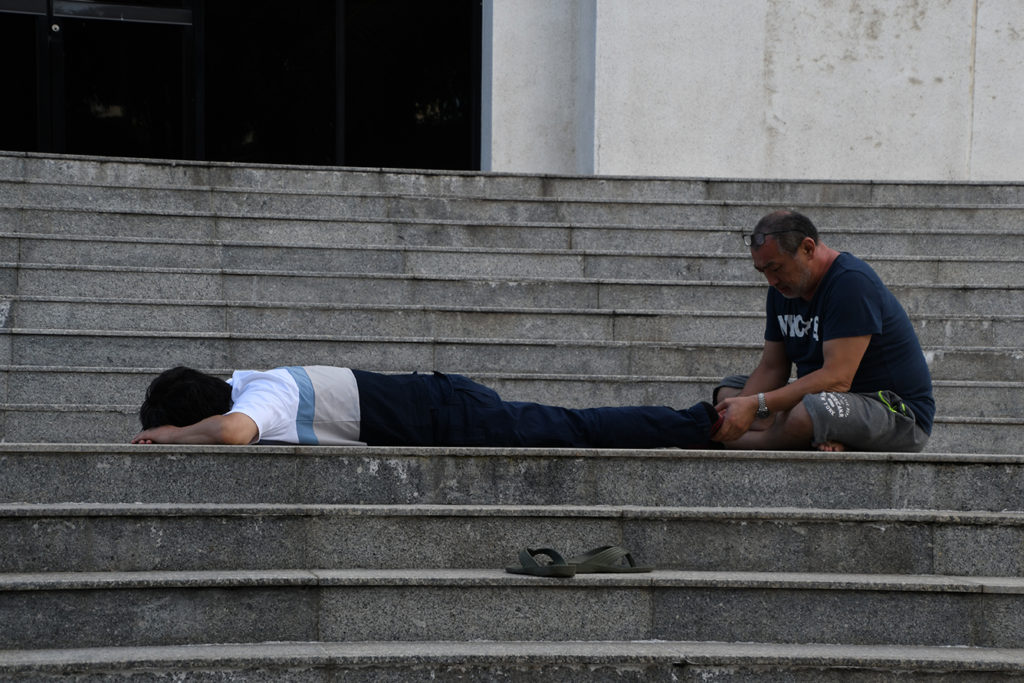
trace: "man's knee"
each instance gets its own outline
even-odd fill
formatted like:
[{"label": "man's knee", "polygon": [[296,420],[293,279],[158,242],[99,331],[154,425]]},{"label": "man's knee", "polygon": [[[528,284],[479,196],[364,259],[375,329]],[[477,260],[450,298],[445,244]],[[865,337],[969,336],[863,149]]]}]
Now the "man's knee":
[{"label": "man's knee", "polygon": [[814,425],[811,416],[802,401],[778,417],[777,426],[789,440],[800,441],[806,440],[809,446],[814,436]]},{"label": "man's knee", "polygon": [[744,387],[748,377],[747,375],[730,375],[723,378],[717,386],[713,389],[712,396],[712,402],[715,406],[724,399],[731,398],[739,395]]},{"label": "man's knee", "polygon": [[716,405],[726,399],[736,397],[741,393],[741,389],[724,386],[718,386],[713,393],[713,404]]}]

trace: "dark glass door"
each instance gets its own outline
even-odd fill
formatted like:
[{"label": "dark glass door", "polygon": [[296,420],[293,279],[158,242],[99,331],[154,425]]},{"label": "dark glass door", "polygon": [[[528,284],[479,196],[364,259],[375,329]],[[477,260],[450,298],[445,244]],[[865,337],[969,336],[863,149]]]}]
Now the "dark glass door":
[{"label": "dark glass door", "polygon": [[42,26],[36,15],[12,14],[0,14],[0,64],[4,65],[0,78],[0,88],[4,94],[5,106],[0,106],[0,149],[15,151],[32,151],[38,148],[40,132],[37,127],[37,111],[39,106],[37,38]]},{"label": "dark glass door", "polygon": [[140,24],[136,26],[84,19],[62,20],[64,39],[64,75],[65,151],[73,153],[120,156],[140,156],[160,158],[184,158],[189,140],[186,130],[188,106],[192,99],[186,93],[182,27],[157,24]]},{"label": "dark glass door", "polygon": [[0,0],[0,52],[5,58],[4,91],[20,102],[18,107],[5,107],[3,123],[11,124],[0,145],[7,149],[115,156],[167,158],[191,158],[196,154],[195,115],[197,103],[193,78],[194,40],[191,3],[171,0],[160,2],[92,2],[85,0]]},{"label": "dark glass door", "polygon": [[208,159],[215,160],[266,163],[328,165],[339,162],[336,152],[336,0],[302,0],[301,5],[247,0],[213,0],[206,5],[206,107],[205,118]]},{"label": "dark glass door", "polygon": [[480,0],[447,0],[428,2],[421,0],[345,0],[343,16],[344,110],[344,158],[349,165],[473,170],[479,168],[480,37]]},{"label": "dark glass door", "polygon": [[470,170],[479,168],[480,62],[480,0],[304,0],[300,4],[259,0],[0,0],[0,56],[5,67],[0,79],[7,106],[0,108],[0,149],[113,156],[320,165],[379,166]]}]

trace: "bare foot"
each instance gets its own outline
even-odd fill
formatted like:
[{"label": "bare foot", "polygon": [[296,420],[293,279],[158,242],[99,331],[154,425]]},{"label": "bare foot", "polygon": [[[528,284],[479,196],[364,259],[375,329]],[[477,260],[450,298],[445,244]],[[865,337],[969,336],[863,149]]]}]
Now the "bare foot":
[{"label": "bare foot", "polygon": [[844,445],[842,443],[831,441],[820,443],[816,445],[817,451],[828,452],[842,452],[846,450]]}]

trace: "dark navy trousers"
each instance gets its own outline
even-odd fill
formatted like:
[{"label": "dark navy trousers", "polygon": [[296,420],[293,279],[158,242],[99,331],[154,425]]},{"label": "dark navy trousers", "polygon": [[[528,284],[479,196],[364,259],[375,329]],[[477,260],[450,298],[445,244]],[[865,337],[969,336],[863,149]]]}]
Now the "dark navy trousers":
[{"label": "dark navy trousers", "polygon": [[503,401],[495,391],[461,375],[433,374],[389,375],[353,370],[359,389],[361,416],[361,440],[370,445],[393,446],[455,446],[625,448],[691,447],[707,444],[714,410],[702,403],[681,411],[662,406],[617,407],[574,409],[532,403]]}]

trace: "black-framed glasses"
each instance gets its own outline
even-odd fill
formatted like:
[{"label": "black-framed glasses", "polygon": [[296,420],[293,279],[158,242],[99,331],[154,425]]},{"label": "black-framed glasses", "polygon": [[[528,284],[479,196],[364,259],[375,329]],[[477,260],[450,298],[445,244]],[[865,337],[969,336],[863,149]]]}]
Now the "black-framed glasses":
[{"label": "black-framed glasses", "polygon": [[742,235],[743,242],[748,247],[760,247],[764,245],[766,236],[792,232],[798,232],[804,235],[803,231],[795,229],[787,229],[785,230],[781,230],[768,232],[745,234]]}]

